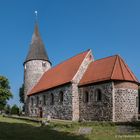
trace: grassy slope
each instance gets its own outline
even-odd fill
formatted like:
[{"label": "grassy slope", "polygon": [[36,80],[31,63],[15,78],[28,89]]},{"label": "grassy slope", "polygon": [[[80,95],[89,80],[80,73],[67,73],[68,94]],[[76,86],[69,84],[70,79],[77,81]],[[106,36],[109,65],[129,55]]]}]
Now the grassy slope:
[{"label": "grassy slope", "polygon": [[[48,127],[40,127],[40,124],[15,119],[5,118],[4,118],[0,116],[0,140],[116,140],[125,139],[123,138],[115,138],[115,135],[117,135],[116,128],[117,127],[113,125],[108,123],[81,123],[83,124],[76,123],[56,122],[57,121],[50,123],[52,124]],[[78,135],[78,131],[80,127],[92,127],[93,129],[92,133],[90,135],[80,136]],[[126,140],[130,140],[135,139],[139,140],[140,138],[140,137],[138,138],[126,138]]]}]

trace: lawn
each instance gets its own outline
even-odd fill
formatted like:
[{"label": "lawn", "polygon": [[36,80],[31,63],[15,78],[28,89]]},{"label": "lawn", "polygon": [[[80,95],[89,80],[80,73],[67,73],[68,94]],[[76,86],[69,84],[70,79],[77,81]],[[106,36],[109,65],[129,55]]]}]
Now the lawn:
[{"label": "lawn", "polygon": [[[0,116],[0,140],[121,140],[139,140],[140,138],[140,129],[139,124],[135,126],[137,131],[133,132],[128,132],[122,133],[124,128],[121,127],[121,132],[118,131],[118,127],[120,127],[121,126],[117,126],[112,123],[100,123],[96,122],[88,123],[75,123],[69,122],[55,121],[51,122],[49,126],[43,126],[43,128],[40,124],[31,122],[32,121],[26,121],[15,119],[7,118]],[[90,134],[82,135],[80,134],[82,133],[78,130],[81,130],[81,128],[91,128],[92,130]]]}]

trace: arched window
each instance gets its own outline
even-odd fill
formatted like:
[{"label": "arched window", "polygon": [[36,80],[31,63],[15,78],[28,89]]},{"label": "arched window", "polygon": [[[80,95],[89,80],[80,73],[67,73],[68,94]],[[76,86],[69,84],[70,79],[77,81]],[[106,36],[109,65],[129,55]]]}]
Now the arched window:
[{"label": "arched window", "polygon": [[84,102],[87,103],[89,102],[89,92],[86,91],[84,94]]},{"label": "arched window", "polygon": [[102,101],[102,93],[100,89],[96,89],[95,94],[96,92],[96,101],[98,102]]},{"label": "arched window", "polygon": [[34,102],[33,98],[31,96],[31,106],[33,106]]},{"label": "arched window", "polygon": [[31,113],[33,114],[33,109],[31,109]]},{"label": "arched window", "polygon": [[46,97],[47,96],[43,95],[43,104],[46,105]]},{"label": "arched window", "polygon": [[42,67],[46,67],[46,62],[42,62]]},{"label": "arched window", "polygon": [[50,98],[50,104],[53,105],[54,103],[54,96],[51,92],[50,96],[51,100]]},{"label": "arched window", "polygon": [[64,93],[62,91],[59,93],[60,103],[63,103],[64,97]]},{"label": "arched window", "polygon": [[36,100],[36,106],[40,105],[39,104],[39,97],[37,95]]}]

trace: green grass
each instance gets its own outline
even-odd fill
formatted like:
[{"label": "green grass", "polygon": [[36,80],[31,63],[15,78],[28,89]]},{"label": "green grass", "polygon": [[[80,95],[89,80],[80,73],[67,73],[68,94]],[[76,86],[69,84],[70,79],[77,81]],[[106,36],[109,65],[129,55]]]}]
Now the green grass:
[{"label": "green grass", "polygon": [[[100,122],[80,123],[74,123],[62,121],[55,121],[51,122],[49,126],[47,126],[41,127],[40,124],[31,122],[32,121],[26,121],[15,119],[7,118],[0,116],[0,140],[121,140],[139,140],[140,138],[140,125],[138,124],[136,124],[136,126],[138,130],[137,132],[134,132],[128,135],[118,135],[117,128],[119,126],[117,126],[112,123],[103,122],[99,123]],[[79,135],[79,131],[78,133],[79,128],[83,128],[81,127],[92,127],[92,133],[87,135]],[[124,136],[126,137],[128,138],[124,138]]]}]

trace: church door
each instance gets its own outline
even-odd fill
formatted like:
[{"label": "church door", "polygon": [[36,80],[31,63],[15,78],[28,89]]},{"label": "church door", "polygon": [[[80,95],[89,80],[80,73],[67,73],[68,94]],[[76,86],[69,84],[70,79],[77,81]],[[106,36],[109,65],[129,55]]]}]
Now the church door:
[{"label": "church door", "polygon": [[41,106],[39,109],[39,117],[42,118],[43,116],[43,111]]}]

